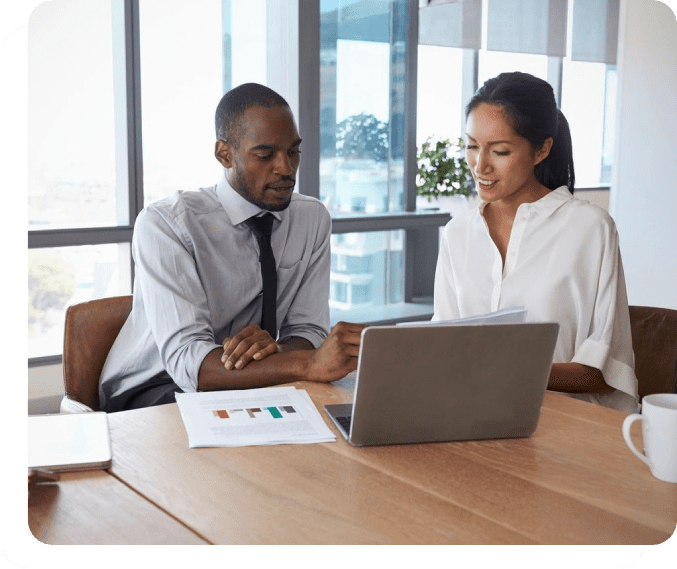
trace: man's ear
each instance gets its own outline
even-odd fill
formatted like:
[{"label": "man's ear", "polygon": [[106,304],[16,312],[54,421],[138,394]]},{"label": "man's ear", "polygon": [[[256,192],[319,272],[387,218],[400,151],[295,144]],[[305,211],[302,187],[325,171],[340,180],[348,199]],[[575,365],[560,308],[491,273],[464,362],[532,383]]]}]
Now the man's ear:
[{"label": "man's ear", "polygon": [[542,162],[549,154],[553,144],[553,137],[548,137],[544,142],[542,146],[536,151],[535,155],[535,159],[534,166]]},{"label": "man's ear", "polygon": [[215,146],[215,157],[224,168],[231,168],[233,164],[233,149],[231,144],[223,140],[217,140]]}]

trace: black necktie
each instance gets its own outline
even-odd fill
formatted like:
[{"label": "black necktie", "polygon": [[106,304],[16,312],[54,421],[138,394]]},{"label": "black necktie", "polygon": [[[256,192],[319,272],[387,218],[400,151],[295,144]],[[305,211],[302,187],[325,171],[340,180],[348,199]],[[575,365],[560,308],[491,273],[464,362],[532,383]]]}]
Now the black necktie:
[{"label": "black necktie", "polygon": [[277,277],[275,265],[275,260],[271,245],[271,235],[274,215],[267,213],[262,216],[249,218],[245,222],[257,238],[260,250],[260,260],[263,285],[263,295],[261,328],[267,331],[273,339],[277,339],[276,308],[277,286]]}]

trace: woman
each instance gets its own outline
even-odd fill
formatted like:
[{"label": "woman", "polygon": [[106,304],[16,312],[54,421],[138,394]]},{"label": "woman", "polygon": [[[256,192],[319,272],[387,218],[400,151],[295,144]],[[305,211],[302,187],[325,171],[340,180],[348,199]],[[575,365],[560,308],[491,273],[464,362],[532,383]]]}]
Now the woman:
[{"label": "woman", "polygon": [[639,408],[626,292],[615,224],[607,213],[586,201],[574,199],[574,170],[568,122],[557,108],[552,88],[547,82],[522,72],[504,73],[486,82],[475,94],[466,109],[466,156],[481,202],[470,211],[451,220],[443,231],[435,281],[435,308],[433,320],[446,320],[481,314],[512,306],[526,306],[529,321],[556,321],[560,327],[548,388],[631,413]]}]

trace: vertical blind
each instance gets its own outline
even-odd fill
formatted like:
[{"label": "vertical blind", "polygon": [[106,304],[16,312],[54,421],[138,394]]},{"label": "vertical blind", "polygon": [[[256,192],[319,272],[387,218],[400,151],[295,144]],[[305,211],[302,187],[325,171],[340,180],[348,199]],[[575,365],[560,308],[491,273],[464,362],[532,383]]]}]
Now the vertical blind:
[{"label": "vertical blind", "polygon": [[538,54],[559,57],[566,56],[567,0],[489,0],[487,18],[487,40],[486,45],[488,50]]},{"label": "vertical blind", "polygon": [[[559,57],[566,57],[568,0],[486,0],[487,11],[486,46],[487,50],[537,54]],[[480,49],[482,29],[482,0],[419,0],[419,44],[472,49]],[[573,4],[573,14],[571,28],[571,56],[573,60],[615,64],[618,36],[619,0],[570,0]]]},{"label": "vertical blind", "polygon": [[616,65],[616,58],[618,38],[618,31],[619,9],[620,0],[573,0],[572,47],[571,60],[607,63],[611,65]]},{"label": "vertical blind", "polygon": [[481,32],[482,0],[464,0],[460,2],[440,2],[420,0],[419,5],[419,44],[471,49],[479,49],[481,45]]}]

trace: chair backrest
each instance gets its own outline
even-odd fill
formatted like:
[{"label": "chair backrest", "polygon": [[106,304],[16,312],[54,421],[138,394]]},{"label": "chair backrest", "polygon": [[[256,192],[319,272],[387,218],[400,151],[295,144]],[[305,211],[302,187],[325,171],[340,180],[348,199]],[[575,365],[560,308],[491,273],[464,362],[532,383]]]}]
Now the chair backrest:
[{"label": "chair backrest", "polygon": [[635,356],[635,371],[638,381],[638,386],[640,398],[653,393],[677,393],[677,310],[662,308],[639,306],[629,306],[633,348]]},{"label": "chair backrest", "polygon": [[99,380],[106,358],[132,307],[132,295],[99,299],[71,306],[67,309],[65,321],[63,360],[63,373],[66,396],[82,403],[96,411],[100,410],[98,390]]}]

